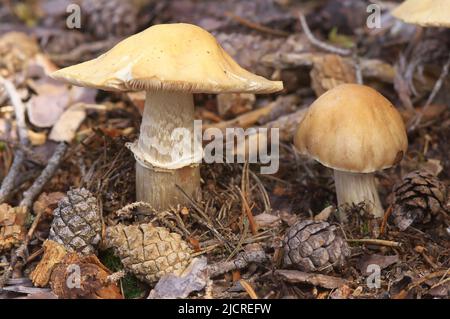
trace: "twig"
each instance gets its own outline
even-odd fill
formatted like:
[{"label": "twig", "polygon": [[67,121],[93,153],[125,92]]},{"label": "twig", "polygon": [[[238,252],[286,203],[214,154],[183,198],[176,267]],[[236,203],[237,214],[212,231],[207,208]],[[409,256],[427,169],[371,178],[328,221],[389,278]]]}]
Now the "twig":
[{"label": "twig", "polygon": [[23,144],[28,144],[28,136],[26,124],[25,119],[25,106],[22,101],[17,91],[12,82],[0,76],[0,84],[2,84],[5,89],[8,96],[13,106],[15,111],[15,115],[17,123],[19,140]]},{"label": "twig", "polygon": [[392,205],[390,205],[387,209],[383,217],[382,223],[380,229],[380,235],[383,235],[385,232],[387,228],[387,223],[389,218],[392,213],[393,209]]},{"label": "twig", "polygon": [[448,274],[449,270],[444,270],[435,272],[426,275],[409,284],[407,287],[392,297],[392,299],[403,299],[407,292],[427,281],[434,278],[438,277],[442,277],[441,280]]},{"label": "twig", "polygon": [[[50,159],[47,166],[29,189],[24,193],[24,197],[19,206],[28,212],[32,205],[34,198],[41,192],[43,187],[50,178],[52,177],[60,163],[63,156],[67,148],[67,144],[65,142],[61,142]],[[39,223],[43,212],[41,210],[35,218],[24,240],[20,246],[12,255],[10,265],[5,272],[0,280],[0,289],[7,281],[18,261],[20,257],[26,264],[27,260],[27,253],[28,245]]]},{"label": "twig", "polygon": [[262,32],[267,33],[272,35],[285,37],[289,36],[289,33],[284,31],[278,30],[273,29],[252,21],[236,15],[230,12],[226,12],[225,15],[231,18],[237,22],[252,29]]},{"label": "twig", "polygon": [[[19,140],[22,145],[27,145],[28,141],[26,125],[25,120],[25,107],[23,103],[12,82],[0,76],[0,84],[4,87],[7,94],[13,106],[15,111]],[[10,195],[11,191],[14,189],[15,181],[18,175],[19,175],[19,171],[25,159],[25,155],[23,150],[19,148],[15,153],[14,159],[9,171],[7,175],[4,179],[1,185],[0,190],[0,204],[6,201]]]},{"label": "twig", "polygon": [[443,84],[443,83],[449,72],[450,64],[450,54],[449,57],[443,68],[441,73],[432,90],[427,100],[425,105],[421,111],[415,118],[412,122],[412,123],[409,129],[410,132],[415,130],[419,125],[426,110],[432,103],[435,97],[440,90]]},{"label": "twig", "polygon": [[359,243],[377,245],[391,247],[400,247],[401,245],[401,243],[393,241],[384,240],[376,239],[347,239],[347,242],[354,243]]},{"label": "twig", "polygon": [[208,272],[211,278],[216,277],[231,271],[245,268],[251,263],[264,263],[267,259],[266,253],[262,250],[258,250],[252,251],[239,253],[234,260],[216,263],[208,266]]},{"label": "twig", "polygon": [[337,47],[319,40],[313,35],[307,23],[305,16],[300,12],[298,13],[299,17],[302,28],[306,36],[311,43],[317,47],[323,50],[336,54],[346,56],[353,54],[351,50]]},{"label": "twig", "polygon": [[55,173],[60,164],[68,146],[65,142],[60,142],[56,148],[52,156],[49,160],[47,165],[38,178],[34,182],[28,190],[24,192],[24,196],[21,202],[20,201],[20,206],[27,207],[27,210],[31,208],[33,201],[41,192],[44,186],[52,177]]}]

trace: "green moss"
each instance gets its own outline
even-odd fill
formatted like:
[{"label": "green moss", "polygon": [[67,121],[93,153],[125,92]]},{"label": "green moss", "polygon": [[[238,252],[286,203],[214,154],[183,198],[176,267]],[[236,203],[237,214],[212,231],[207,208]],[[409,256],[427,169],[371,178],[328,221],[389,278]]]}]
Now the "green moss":
[{"label": "green moss", "polygon": [[98,256],[101,261],[110,271],[115,272],[119,271],[123,269],[123,266],[120,260],[120,258],[114,255],[113,249],[109,249],[99,253],[99,256]]},{"label": "green moss", "polygon": [[127,274],[122,280],[122,282],[123,292],[126,299],[130,299],[141,298],[145,296],[146,294],[146,290],[141,282],[134,276],[130,274]]},{"label": "green moss", "polygon": [[[145,297],[147,290],[144,284],[139,281],[134,275],[127,273],[124,278],[121,279],[121,283],[123,291],[124,297],[127,299],[132,299]],[[99,254],[99,258],[101,261],[110,271],[115,272],[122,270],[123,266],[119,257],[115,256],[112,249],[107,250],[103,251]]]}]

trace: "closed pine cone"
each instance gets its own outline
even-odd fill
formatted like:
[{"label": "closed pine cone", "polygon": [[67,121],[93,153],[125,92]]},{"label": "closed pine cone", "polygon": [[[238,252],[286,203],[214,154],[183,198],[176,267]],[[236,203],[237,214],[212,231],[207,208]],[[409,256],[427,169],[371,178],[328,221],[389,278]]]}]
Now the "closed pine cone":
[{"label": "closed pine cone", "polygon": [[54,218],[50,230],[49,239],[64,245],[67,250],[81,253],[87,255],[95,252],[96,246],[100,243],[101,237],[102,222],[96,199],[86,188],[69,190],[66,196],[58,202],[58,207],[53,211]]},{"label": "closed pine cone", "polygon": [[428,223],[433,219],[446,216],[448,219],[449,213],[448,208],[446,207],[448,199],[448,190],[445,184],[432,174],[424,171],[413,171],[403,177],[402,181],[394,189],[394,201],[392,215],[393,221],[400,230],[404,230],[413,224],[418,225]]},{"label": "closed pine cone", "polygon": [[188,265],[191,257],[191,250],[179,234],[169,232],[166,228],[160,227],[156,227],[150,224],[131,225],[127,226],[120,224],[113,226],[107,228],[105,244],[106,248],[113,247],[117,255],[121,260],[125,268],[142,280],[151,283],[156,281],[165,274],[181,274]]},{"label": "closed pine cone", "polygon": [[296,223],[289,228],[286,233],[283,242],[283,263],[284,267],[297,269],[305,272],[322,271],[328,272],[334,269],[340,269],[345,265],[346,259],[350,254],[350,248],[346,242],[336,231],[336,227],[324,221],[303,220]]}]

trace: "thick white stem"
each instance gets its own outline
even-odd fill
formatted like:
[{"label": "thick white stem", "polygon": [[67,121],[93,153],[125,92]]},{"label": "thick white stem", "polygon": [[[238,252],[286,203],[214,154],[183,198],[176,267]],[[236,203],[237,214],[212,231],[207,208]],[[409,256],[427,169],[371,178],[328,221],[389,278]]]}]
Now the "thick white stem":
[{"label": "thick white stem", "polygon": [[194,112],[193,95],[189,93],[158,91],[147,92],[139,139],[129,146],[133,152],[137,161],[136,170],[136,200],[148,202],[155,208],[160,210],[181,204],[186,204],[187,200],[176,185],[180,187],[189,197],[195,197],[200,187],[200,181],[199,166],[202,156],[201,141],[194,131]]},{"label": "thick white stem", "polygon": [[[376,217],[382,217],[384,213],[378,194],[373,173],[354,173],[334,170],[335,185],[338,203],[340,207],[345,205],[358,204],[362,202],[365,202],[367,210]],[[345,213],[340,215],[341,220],[345,220]]]}]

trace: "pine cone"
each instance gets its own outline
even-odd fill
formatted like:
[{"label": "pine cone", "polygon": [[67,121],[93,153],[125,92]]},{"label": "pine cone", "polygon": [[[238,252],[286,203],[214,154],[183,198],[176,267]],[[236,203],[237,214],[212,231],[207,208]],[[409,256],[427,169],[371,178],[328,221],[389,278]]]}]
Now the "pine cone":
[{"label": "pine cone", "polygon": [[321,221],[304,220],[296,223],[287,230],[283,243],[284,256],[283,261],[284,266],[288,268],[295,268],[305,272],[320,271],[328,272],[334,269],[338,270],[345,265],[345,260],[350,254],[350,249],[345,240],[336,233],[336,227],[327,222]]},{"label": "pine cone", "polygon": [[106,248],[113,247],[126,269],[134,274],[139,278],[150,283],[157,281],[163,275],[172,273],[179,275],[186,268],[190,261],[191,251],[186,242],[182,240],[180,235],[175,233],[171,233],[165,228],[159,227],[155,227],[151,224],[146,224],[126,226],[120,224],[107,228],[105,244]]},{"label": "pine cone", "polygon": [[101,239],[102,222],[96,199],[88,190],[83,188],[79,189],[74,189],[68,192],[66,196],[58,202],[58,207],[53,211],[54,217],[50,231],[49,238],[65,246],[68,251],[75,251],[84,254],[89,254],[94,253]]},{"label": "pine cone", "polygon": [[82,18],[83,16],[82,28],[98,39],[106,39],[112,37],[121,37],[133,34],[137,29],[138,14],[137,9],[132,2],[119,0],[82,0],[81,2]]},{"label": "pine cone", "polygon": [[437,217],[447,215],[448,217],[449,212],[446,206],[448,199],[448,190],[445,184],[432,174],[422,171],[413,171],[403,177],[401,183],[394,188],[394,199],[392,215],[393,220],[397,227],[402,231],[413,224],[425,224]]}]

